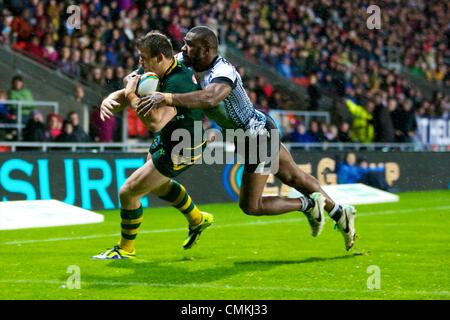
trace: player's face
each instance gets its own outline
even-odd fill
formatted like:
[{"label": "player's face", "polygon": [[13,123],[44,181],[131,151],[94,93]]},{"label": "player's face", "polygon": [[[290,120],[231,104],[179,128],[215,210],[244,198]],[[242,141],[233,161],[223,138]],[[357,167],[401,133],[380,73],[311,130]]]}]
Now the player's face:
[{"label": "player's face", "polygon": [[194,70],[198,70],[202,64],[203,49],[205,49],[200,46],[199,42],[194,39],[195,34],[191,33],[187,33],[184,39],[184,44],[181,50],[182,52],[184,64],[189,67],[193,66]]},{"label": "player's face", "polygon": [[151,57],[149,53],[145,50],[141,50],[139,51],[140,55],[140,63],[144,69],[144,72],[151,72],[158,73],[159,62],[157,57]]}]

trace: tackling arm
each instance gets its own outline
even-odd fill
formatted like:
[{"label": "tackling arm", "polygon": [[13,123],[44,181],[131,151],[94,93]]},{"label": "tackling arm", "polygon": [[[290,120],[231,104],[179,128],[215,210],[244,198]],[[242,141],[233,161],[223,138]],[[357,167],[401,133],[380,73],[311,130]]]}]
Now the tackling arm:
[{"label": "tackling arm", "polygon": [[219,83],[211,83],[202,90],[186,93],[181,94],[177,93],[171,94],[165,94],[166,101],[169,105],[181,107],[203,109],[207,109],[216,107],[217,105],[229,95],[232,89],[229,84]]},{"label": "tackling arm", "polygon": [[164,106],[184,107],[190,109],[206,109],[215,107],[230,94],[232,89],[230,85],[223,83],[214,83],[210,84],[202,90],[185,93],[163,93],[157,92],[149,96],[139,100],[137,107],[138,114],[145,117],[152,109]]}]

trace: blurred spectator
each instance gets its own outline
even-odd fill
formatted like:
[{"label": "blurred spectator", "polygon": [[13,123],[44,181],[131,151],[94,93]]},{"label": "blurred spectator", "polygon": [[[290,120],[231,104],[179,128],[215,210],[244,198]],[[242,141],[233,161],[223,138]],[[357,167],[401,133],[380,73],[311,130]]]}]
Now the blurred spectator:
[{"label": "blurred spectator", "polygon": [[314,143],[315,142],[323,142],[325,139],[324,135],[319,127],[319,123],[315,120],[311,120],[309,123],[309,128],[308,133],[312,138]]},{"label": "blurred spectator", "polygon": [[101,68],[95,67],[91,72],[90,78],[92,82],[93,82],[98,85],[103,86],[104,84],[104,80]]},{"label": "blurred spectator", "polygon": [[105,70],[104,74],[105,86],[108,92],[111,92],[116,91],[122,88],[123,87],[122,83],[122,79],[118,79],[115,77],[114,70],[112,67],[107,67]]},{"label": "blurred spectator", "polygon": [[338,141],[341,142],[345,143],[352,142],[352,140],[350,137],[350,126],[348,122],[342,121],[339,127],[338,136]]},{"label": "blurred spectator", "polygon": [[79,114],[74,111],[70,111],[68,115],[66,121],[70,123],[72,128],[71,129],[72,134],[75,139],[74,143],[75,142],[90,142],[90,138],[88,134],[81,128],[80,123]]},{"label": "blurred spectator", "polygon": [[31,20],[30,17],[29,10],[26,9],[21,12],[22,15],[20,16],[18,11],[14,17],[11,25],[12,33],[13,37],[15,37],[16,44],[18,47],[22,46],[25,42],[29,40],[30,36],[32,33],[33,29],[29,22]]},{"label": "blurred spectator", "polygon": [[84,89],[82,85],[80,84],[76,84],[74,88],[74,97],[75,101],[79,103],[83,103],[85,95]]},{"label": "blurred spectator", "polygon": [[365,158],[360,158],[358,162],[362,172],[363,172],[363,176],[359,182],[379,189],[387,191],[391,191],[391,189],[387,182],[385,172],[385,168],[383,164],[379,165],[378,167],[374,166],[370,166]]},{"label": "blurred spectator", "polygon": [[70,54],[71,56],[70,48],[68,47],[63,47],[61,51],[61,57],[57,64],[59,70],[64,73],[68,75],[72,74],[71,73],[71,69]]},{"label": "blurred spectator", "polygon": [[351,113],[353,117],[352,129],[351,133],[351,137],[354,142],[369,143],[373,141],[374,135],[374,128],[372,122],[373,117],[371,113],[374,111],[366,108],[374,108],[373,104],[367,104],[365,108],[355,103],[350,99],[346,99],[345,103],[348,109]]},{"label": "blurred spectator", "polygon": [[290,142],[305,143],[310,143],[317,142],[316,137],[309,132],[309,130],[307,133],[305,125],[303,123],[299,123],[296,128],[294,132],[290,134]]},{"label": "blurred spectator", "polygon": [[[8,100],[27,101],[33,101],[33,95],[29,89],[25,88],[23,79],[21,75],[17,75],[12,78],[11,88],[8,92]],[[34,108],[33,106],[23,105],[22,108],[22,116],[23,122],[26,122]]]},{"label": "blurred spectator", "polygon": [[40,41],[38,37],[37,36],[33,36],[31,39],[31,42],[27,42],[25,49],[27,52],[37,58],[43,58],[44,56],[44,51],[42,47],[40,45]]},{"label": "blurred spectator", "polygon": [[362,172],[356,163],[357,159],[355,153],[348,153],[345,157],[344,161],[338,163],[336,172],[338,177],[338,184],[343,184],[356,183],[361,180],[363,175]]},{"label": "blurred spectator", "polygon": [[[385,106],[381,103],[378,103],[374,108],[373,117],[373,121],[375,133],[375,142],[386,143],[390,143],[395,142],[395,135],[394,128],[391,116],[387,106]],[[371,99],[367,104],[376,104]],[[369,106],[370,109],[373,106]]]},{"label": "blurred spectator", "polygon": [[79,142],[77,139],[77,138],[74,133],[74,129],[72,124],[71,122],[66,120],[63,124],[63,129],[61,134],[56,138],[56,142]]},{"label": "blurred spectator", "polygon": [[69,75],[78,79],[81,75],[80,61],[81,57],[80,51],[77,49],[73,50],[72,51],[70,57],[69,65],[69,69],[67,73]]},{"label": "blurred spectator", "polygon": [[6,99],[7,101],[8,99],[6,91],[4,91],[0,90],[0,123],[8,123],[15,119],[16,118],[14,114],[10,112],[11,106],[5,103]]},{"label": "blurred spectator", "polygon": [[51,35],[52,34],[46,34],[44,39],[43,46],[43,57],[49,61],[56,64],[57,62],[59,57],[58,53],[55,48],[53,39]]},{"label": "blurred spectator", "polygon": [[111,44],[107,46],[107,50],[105,54],[106,60],[107,65],[112,66],[117,66],[118,64],[118,58],[117,58],[114,46]]},{"label": "blurred spectator", "polygon": [[79,62],[81,78],[85,79],[89,79],[89,76],[93,67],[94,57],[94,56],[91,49],[89,48],[85,48],[82,50],[80,64]]},{"label": "blurred spectator", "polygon": [[401,105],[401,109],[398,113],[398,119],[396,131],[396,141],[399,142],[409,143],[413,142],[413,139],[415,135],[417,128],[416,118],[414,113],[412,110],[412,102],[407,101]]},{"label": "blurred spectator", "polygon": [[321,96],[320,90],[317,84],[317,79],[315,75],[311,75],[310,79],[310,83],[308,87],[307,92],[309,97],[309,101],[310,105],[308,110],[315,111],[317,111],[319,107],[318,103]]},{"label": "blurred spectator", "polygon": [[62,121],[61,116],[55,113],[50,113],[47,117],[47,134],[49,138],[49,140],[54,141],[62,132]]},{"label": "blurred spectator", "polygon": [[[5,103],[6,100],[8,100],[7,93],[8,92],[0,90],[0,124],[11,124],[16,123],[17,118],[13,111],[13,109],[11,105]],[[17,140],[17,129],[13,128],[0,128],[0,141],[5,140],[12,141]]]},{"label": "blurred spectator", "polygon": [[48,137],[46,125],[45,125],[43,120],[43,116],[41,112],[36,110],[32,112],[29,118],[23,131],[23,140],[31,142],[42,142],[49,141],[49,137]]},{"label": "blurred spectator", "polygon": [[338,183],[340,184],[363,183],[379,189],[387,190],[389,187],[386,181],[385,176],[385,170],[383,165],[378,167],[374,166],[370,167],[366,159],[364,158],[357,159],[356,155],[353,153],[346,153],[344,161],[338,162],[337,169]]},{"label": "blurred spectator", "polygon": [[330,127],[329,125],[327,132],[326,130],[325,137],[326,141],[331,143],[335,143],[339,142],[338,137],[338,129],[336,125],[331,125]]},{"label": "blurred spectator", "polygon": [[291,62],[289,58],[284,58],[282,61],[281,60],[277,66],[277,71],[283,76],[291,80],[292,76]]},{"label": "blurred spectator", "polygon": [[100,107],[94,106],[91,113],[90,124],[90,134],[92,141],[99,142],[113,142],[115,126],[115,117],[112,117],[103,121],[101,120],[100,115]]}]

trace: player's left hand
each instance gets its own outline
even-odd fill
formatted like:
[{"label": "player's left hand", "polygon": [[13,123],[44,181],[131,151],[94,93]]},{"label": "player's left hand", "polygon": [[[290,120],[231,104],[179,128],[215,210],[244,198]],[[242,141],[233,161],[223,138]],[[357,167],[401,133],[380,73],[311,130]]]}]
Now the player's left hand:
[{"label": "player's left hand", "polygon": [[137,106],[137,112],[139,116],[145,117],[150,114],[151,109],[154,108],[162,107],[162,106],[166,105],[165,98],[164,94],[157,92],[154,93],[141,99],[140,100]]}]

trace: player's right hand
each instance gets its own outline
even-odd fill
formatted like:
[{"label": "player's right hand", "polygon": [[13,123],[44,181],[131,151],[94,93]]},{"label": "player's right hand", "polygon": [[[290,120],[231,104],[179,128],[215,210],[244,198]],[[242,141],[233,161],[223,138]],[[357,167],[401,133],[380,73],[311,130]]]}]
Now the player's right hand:
[{"label": "player's right hand", "polygon": [[132,74],[126,86],[124,93],[126,98],[130,103],[134,101],[132,100],[138,99],[138,95],[137,97],[136,92],[137,87],[140,77],[140,75],[136,74],[133,75]]},{"label": "player's right hand", "polygon": [[110,118],[113,117],[113,111],[116,107],[120,106],[120,103],[109,96],[103,100],[100,109],[100,117],[102,121],[106,121],[105,120]]},{"label": "player's right hand", "polygon": [[132,77],[133,78],[136,75],[138,75],[137,71],[134,71],[132,72],[123,78],[123,84],[125,88]]}]

